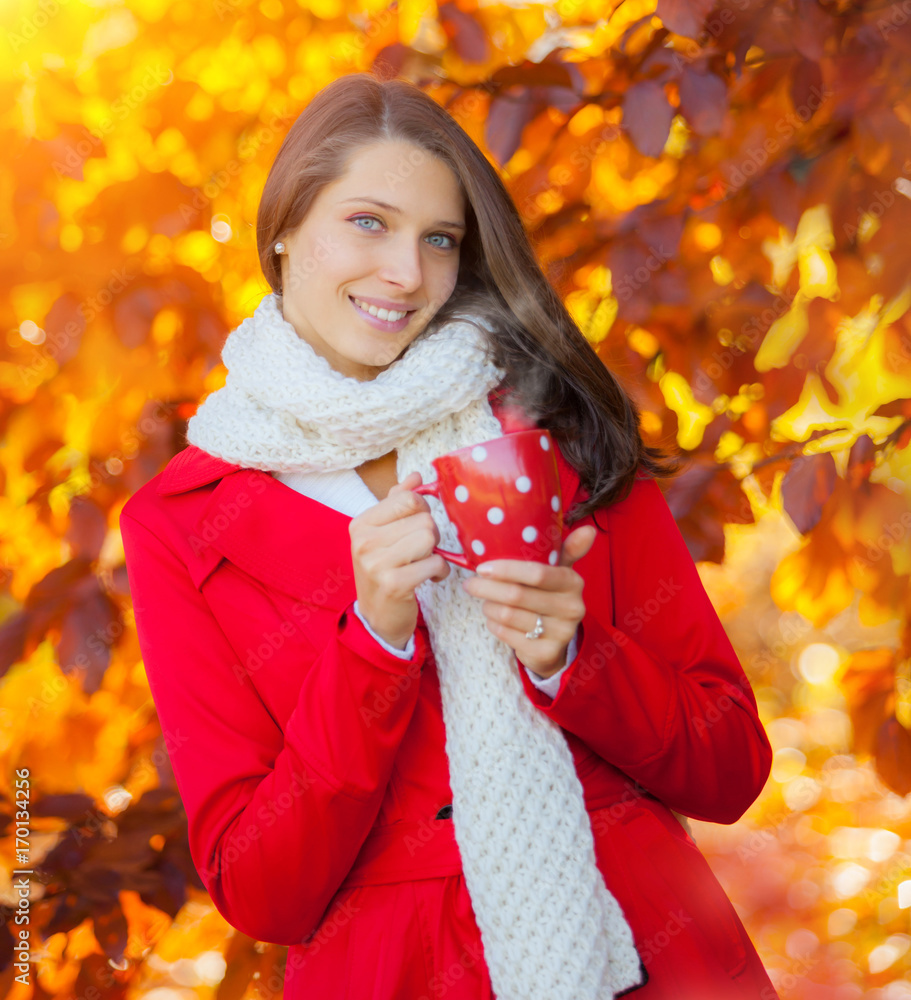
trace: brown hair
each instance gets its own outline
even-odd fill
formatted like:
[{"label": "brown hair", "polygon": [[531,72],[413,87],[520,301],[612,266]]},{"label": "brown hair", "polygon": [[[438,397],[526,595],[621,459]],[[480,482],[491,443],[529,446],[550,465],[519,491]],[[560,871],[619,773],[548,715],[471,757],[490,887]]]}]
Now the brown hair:
[{"label": "brown hair", "polygon": [[274,251],[275,241],[297,230],[319,190],[344,174],[348,158],[361,147],[381,141],[408,142],[446,163],[458,179],[465,199],[467,231],[461,245],[457,284],[450,298],[438,309],[427,332],[466,310],[484,317],[497,332],[489,344],[491,359],[507,373],[501,385],[510,392],[510,400],[553,434],[565,458],[576,470],[589,498],[566,512],[568,526],[627,496],[638,473],[666,477],[679,471],[679,461],[642,442],[636,405],[581,332],[541,269],[516,207],[496,170],[456,120],[415,84],[403,79],[382,80],[367,72],[340,77],[317,93],[289,130],[267,177],[257,216],[258,251],[263,272],[273,291],[281,293],[280,258]]}]

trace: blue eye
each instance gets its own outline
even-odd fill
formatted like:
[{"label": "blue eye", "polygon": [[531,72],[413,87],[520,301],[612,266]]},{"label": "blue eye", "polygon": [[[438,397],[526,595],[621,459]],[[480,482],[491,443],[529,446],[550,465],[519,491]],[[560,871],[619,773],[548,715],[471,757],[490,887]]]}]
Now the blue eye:
[{"label": "blue eye", "polygon": [[[459,244],[454,237],[447,233],[441,232],[433,234],[433,237],[442,237],[450,241],[450,246],[442,246],[438,244],[434,244],[435,249],[450,250],[458,248]],[[376,216],[370,215],[359,215],[348,220],[355,224],[361,221],[371,221],[382,222]],[[361,226],[356,226],[366,232],[377,232],[378,230]]]}]

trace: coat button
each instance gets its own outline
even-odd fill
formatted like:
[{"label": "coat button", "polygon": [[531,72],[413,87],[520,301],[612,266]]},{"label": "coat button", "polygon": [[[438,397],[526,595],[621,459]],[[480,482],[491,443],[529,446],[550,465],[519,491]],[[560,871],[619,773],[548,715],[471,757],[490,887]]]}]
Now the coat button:
[{"label": "coat button", "polygon": [[444,806],[440,809],[434,819],[450,819],[452,815],[452,804]]}]

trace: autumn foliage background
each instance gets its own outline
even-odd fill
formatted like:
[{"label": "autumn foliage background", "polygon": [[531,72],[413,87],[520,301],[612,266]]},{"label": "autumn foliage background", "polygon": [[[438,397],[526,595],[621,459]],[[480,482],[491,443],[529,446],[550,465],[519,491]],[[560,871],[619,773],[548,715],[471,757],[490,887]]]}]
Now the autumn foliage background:
[{"label": "autumn foliage background", "polygon": [[[347,3],[342,0],[81,3],[47,0],[5,7],[0,71],[0,259],[3,263],[0,484],[0,902],[0,990],[12,997],[256,998],[280,995],[285,948],[254,942],[231,929],[210,904],[188,856],[185,821],[136,642],[117,520],[124,501],[184,446],[184,424],[204,394],[222,384],[221,342],[268,290],[255,255],[254,215],[267,171],[288,128],[316,91],[337,76],[374,67],[414,80],[454,116],[500,170],[534,241],[543,267],[590,341],[638,400],[648,440],[683,450],[688,468],[666,495],[755,690],[776,753],[771,779],[751,810],[732,827],[693,822],[695,837],[741,914],[782,998],[911,998],[911,625],[911,272],[911,4],[802,0],[629,0],[518,6],[456,2]],[[30,770],[32,986],[16,985],[11,960],[13,906],[15,768]]]}]

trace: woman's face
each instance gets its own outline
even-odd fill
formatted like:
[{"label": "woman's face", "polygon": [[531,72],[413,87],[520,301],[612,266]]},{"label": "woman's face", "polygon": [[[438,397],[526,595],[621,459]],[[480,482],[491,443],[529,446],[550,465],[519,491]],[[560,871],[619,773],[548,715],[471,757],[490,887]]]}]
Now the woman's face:
[{"label": "woman's face", "polygon": [[[458,181],[450,168],[423,149],[408,143],[380,142],[353,153],[346,173],[323,189],[312,204],[305,220],[292,235],[280,237],[286,248],[281,256],[283,316],[303,339],[337,371],[361,381],[372,380],[407,348],[451,295],[457,280],[461,242],[465,234],[465,205]],[[364,310],[370,305],[408,314],[402,318],[371,315]]]}]

